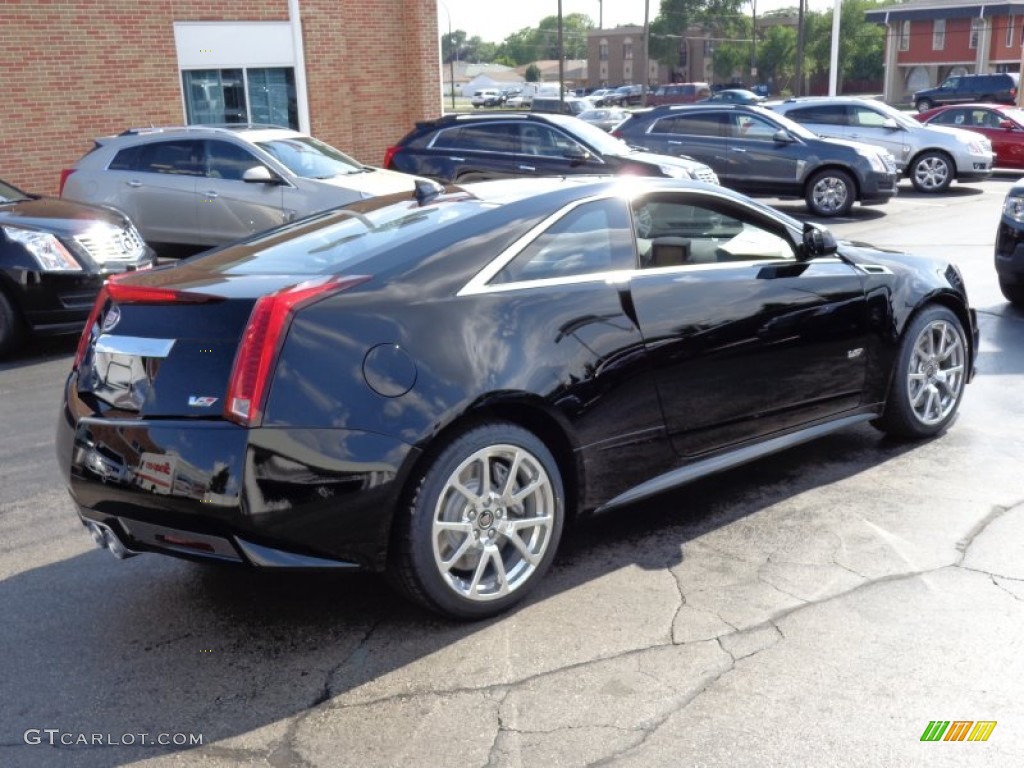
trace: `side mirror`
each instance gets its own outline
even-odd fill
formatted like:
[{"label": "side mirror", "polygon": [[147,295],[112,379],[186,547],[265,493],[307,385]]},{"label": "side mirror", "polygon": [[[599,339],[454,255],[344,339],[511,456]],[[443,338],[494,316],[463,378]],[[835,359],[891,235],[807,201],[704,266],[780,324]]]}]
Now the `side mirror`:
[{"label": "side mirror", "polygon": [[590,153],[578,146],[574,146],[565,149],[562,156],[569,160],[574,164],[578,164],[586,162],[590,157]]},{"label": "side mirror", "polygon": [[271,173],[269,169],[261,165],[249,168],[242,174],[242,180],[246,183],[280,184],[282,181],[279,177]]},{"label": "side mirror", "polygon": [[838,248],[834,235],[825,227],[806,222],[803,229],[802,244],[802,258],[809,259],[829,255],[837,252]]},{"label": "side mirror", "polygon": [[795,140],[791,134],[785,129],[780,128],[773,136],[773,140],[777,143],[793,143]]}]

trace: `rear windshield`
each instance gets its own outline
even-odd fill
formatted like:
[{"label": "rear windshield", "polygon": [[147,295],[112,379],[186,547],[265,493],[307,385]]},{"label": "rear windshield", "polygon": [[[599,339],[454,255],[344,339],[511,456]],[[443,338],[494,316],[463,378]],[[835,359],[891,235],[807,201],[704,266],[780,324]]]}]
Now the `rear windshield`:
[{"label": "rear windshield", "polygon": [[[494,206],[461,196],[422,206],[411,200],[363,212],[342,208],[314,215],[292,225],[285,230],[274,230],[234,247],[199,257],[192,263],[214,272],[241,275],[276,275],[281,274],[314,275],[349,272],[376,255],[422,238],[453,222],[466,219]],[[291,234],[298,228],[310,230],[297,238]]]}]

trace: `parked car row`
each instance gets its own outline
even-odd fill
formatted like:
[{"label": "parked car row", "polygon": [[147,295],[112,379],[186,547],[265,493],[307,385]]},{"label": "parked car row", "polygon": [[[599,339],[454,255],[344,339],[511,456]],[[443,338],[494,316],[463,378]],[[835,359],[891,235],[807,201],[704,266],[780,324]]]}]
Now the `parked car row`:
[{"label": "parked car row", "polygon": [[[96,146],[61,176],[61,196],[67,200],[108,207],[72,213],[68,203],[52,220],[91,222],[109,233],[119,228],[124,234],[113,239],[126,245],[118,253],[106,247],[99,258],[76,232],[55,223],[43,232],[45,217],[32,216],[40,231],[28,234],[10,219],[26,208],[28,195],[5,188],[4,260],[0,264],[7,276],[0,285],[0,353],[9,352],[27,332],[50,333],[74,331],[82,321],[104,275],[153,264],[147,244],[223,245],[330,207],[397,193],[412,194],[418,177],[452,183],[522,176],[626,173],[696,179],[725,185],[748,194],[803,198],[814,216],[845,215],[854,203],[879,204],[896,194],[898,177],[905,174],[919,191],[942,192],[952,182],[985,179],[995,166],[1024,168],[1024,111],[991,102],[948,105],[909,116],[875,100],[848,98],[791,99],[770,104],[771,110],[740,103],[761,97],[728,89],[692,104],[661,106],[629,113],[615,107],[587,110],[579,100],[580,120],[543,112],[575,107],[575,99],[534,99],[534,113],[449,117],[422,123],[388,151],[383,169],[368,167],[310,136],[270,126],[160,128],[134,130],[96,140]],[[1001,249],[1000,280],[1007,298],[1020,304],[1021,298],[1014,244]],[[1008,196],[1000,242],[1008,243],[1020,222],[1020,192]],[[664,85],[661,96],[688,100],[706,96],[702,83]],[[481,91],[481,105],[509,93]],[[71,297],[68,286],[83,289]]]}]

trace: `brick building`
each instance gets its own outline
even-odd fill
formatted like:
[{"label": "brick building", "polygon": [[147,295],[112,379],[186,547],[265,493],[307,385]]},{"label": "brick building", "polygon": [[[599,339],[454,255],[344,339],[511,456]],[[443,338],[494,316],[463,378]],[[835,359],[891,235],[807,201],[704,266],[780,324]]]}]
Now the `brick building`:
[{"label": "brick building", "polygon": [[56,193],[61,169],[73,163],[92,146],[92,139],[136,126],[212,122],[274,122],[307,131],[369,164],[381,164],[386,147],[406,133],[416,120],[441,114],[441,90],[436,1],[362,0],[357,3],[325,0],[151,0],[5,0],[0,35],[4,55],[0,65],[0,88],[6,105],[0,127],[0,177],[23,188],[48,195]]},{"label": "brick building", "polygon": [[868,20],[887,26],[884,98],[891,103],[907,102],[914,91],[939,84],[948,76],[968,73],[1019,72],[1021,64],[1021,49],[1024,42],[1024,0],[1011,0],[1007,2],[986,2],[982,0],[919,0],[869,11],[865,15]]}]

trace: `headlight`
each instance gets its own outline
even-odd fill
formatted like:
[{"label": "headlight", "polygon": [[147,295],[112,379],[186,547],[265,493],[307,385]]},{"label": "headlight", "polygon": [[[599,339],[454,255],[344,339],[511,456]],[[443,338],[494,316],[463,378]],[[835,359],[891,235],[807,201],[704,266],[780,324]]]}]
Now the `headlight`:
[{"label": "headlight", "polygon": [[666,176],[671,178],[690,179],[694,178],[692,174],[688,172],[685,168],[667,165],[659,165],[659,170]]},{"label": "headlight", "polygon": [[873,171],[885,173],[889,171],[886,163],[881,153],[874,151],[857,149],[857,153],[868,161]]},{"label": "headlight", "polygon": [[49,233],[12,226],[3,226],[2,228],[7,237],[13,241],[22,244],[33,257],[43,271],[82,271],[82,267],[66,248],[59,241],[55,236]]},{"label": "headlight", "polygon": [[992,150],[991,147],[991,143],[985,139],[962,139],[963,143],[966,144],[969,150],[973,154],[990,154]]},{"label": "headlight", "polygon": [[1002,210],[1004,215],[1009,217],[1019,223],[1024,223],[1024,197],[1012,196],[1007,196],[1004,201]]}]

